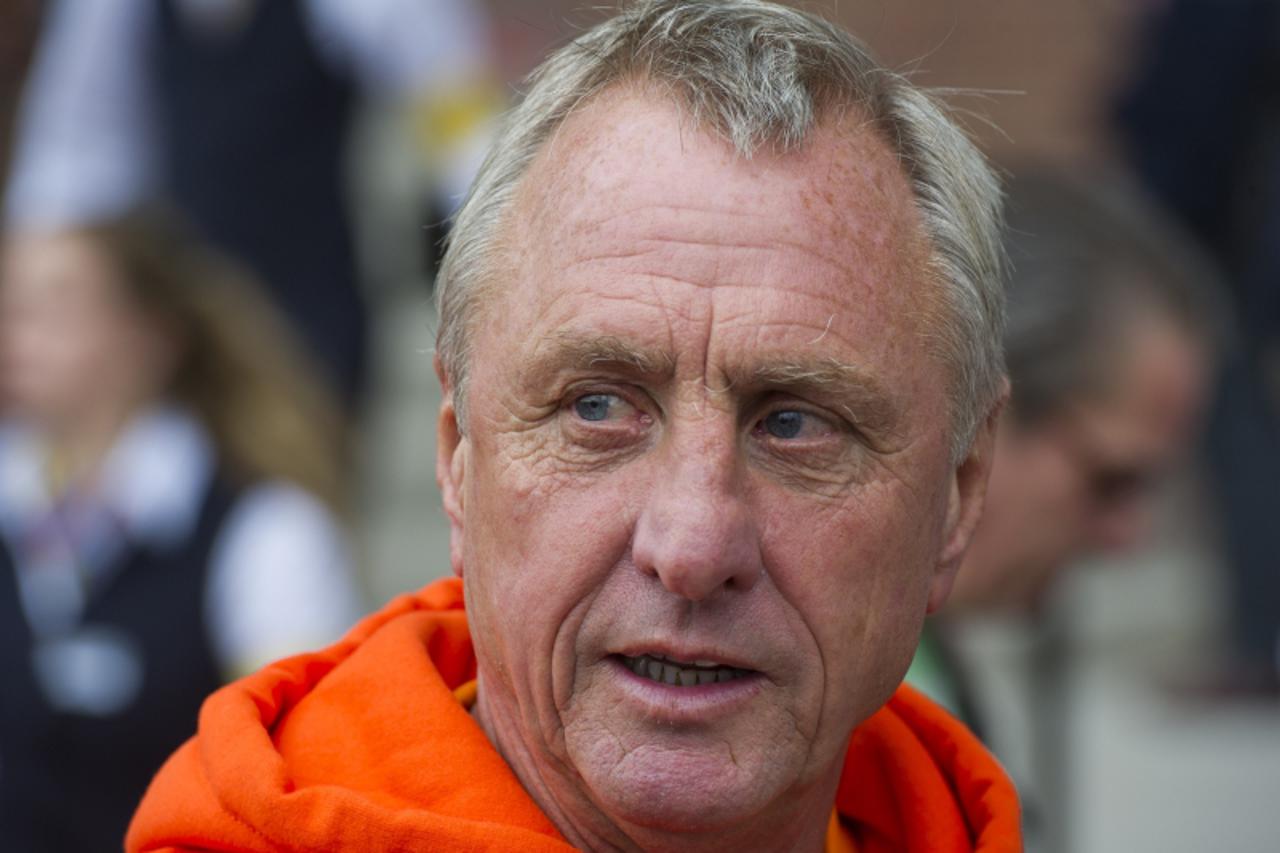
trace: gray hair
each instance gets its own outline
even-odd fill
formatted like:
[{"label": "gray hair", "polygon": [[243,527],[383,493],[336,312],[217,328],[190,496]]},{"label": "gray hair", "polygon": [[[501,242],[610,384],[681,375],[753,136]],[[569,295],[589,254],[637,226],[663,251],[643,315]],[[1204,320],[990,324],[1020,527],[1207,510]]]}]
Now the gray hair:
[{"label": "gray hair", "polygon": [[455,222],[437,280],[439,319],[437,351],[452,385],[460,421],[465,425],[464,392],[475,303],[486,281],[493,280],[501,252],[499,234],[525,172],[548,139],[579,104],[611,87],[633,81],[654,83],[680,103],[697,126],[721,136],[747,159],[765,143],[784,151],[799,148],[822,117],[849,107],[860,110],[897,156],[912,184],[915,201],[932,248],[930,272],[940,283],[945,315],[931,322],[929,348],[951,368],[952,453],[959,460],[1003,389],[1003,258],[1000,236],[1000,189],[981,154],[932,98],[880,64],[848,33],[816,16],[761,0],[639,0],[552,54],[531,77],[529,91],[508,115]]},{"label": "gray hair", "polygon": [[1008,211],[1007,247],[1013,270],[1008,290],[1007,360],[1013,387],[1011,410],[1020,423],[1031,426],[1054,417],[1070,404],[1103,396],[1112,389],[1132,329],[1148,317],[1170,322],[1214,353],[1230,338],[1230,317],[1218,294],[1218,273],[1192,239],[1122,176],[1084,178],[1045,168],[1024,168],[1011,178]]}]

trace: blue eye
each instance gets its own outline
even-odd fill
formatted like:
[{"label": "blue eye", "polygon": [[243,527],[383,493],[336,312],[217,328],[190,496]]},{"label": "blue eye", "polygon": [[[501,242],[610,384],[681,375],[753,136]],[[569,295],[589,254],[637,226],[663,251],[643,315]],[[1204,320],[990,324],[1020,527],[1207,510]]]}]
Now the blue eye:
[{"label": "blue eye", "polygon": [[782,410],[773,412],[766,416],[763,423],[765,431],[774,438],[791,439],[799,436],[804,427],[805,413],[792,410]]},{"label": "blue eye", "polygon": [[582,419],[588,421],[604,421],[608,416],[616,398],[612,395],[606,394],[590,394],[577,399],[573,404],[575,412]]}]

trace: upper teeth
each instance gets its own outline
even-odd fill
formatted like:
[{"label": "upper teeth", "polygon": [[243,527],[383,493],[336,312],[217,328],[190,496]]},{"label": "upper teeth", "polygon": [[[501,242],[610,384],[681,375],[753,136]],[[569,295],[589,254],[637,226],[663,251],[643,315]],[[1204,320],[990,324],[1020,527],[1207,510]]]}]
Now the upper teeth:
[{"label": "upper teeth", "polygon": [[729,681],[746,675],[747,671],[717,664],[713,661],[696,660],[691,663],[676,662],[654,655],[643,655],[636,657],[622,657],[623,662],[636,674],[654,681],[674,686],[692,686]]}]

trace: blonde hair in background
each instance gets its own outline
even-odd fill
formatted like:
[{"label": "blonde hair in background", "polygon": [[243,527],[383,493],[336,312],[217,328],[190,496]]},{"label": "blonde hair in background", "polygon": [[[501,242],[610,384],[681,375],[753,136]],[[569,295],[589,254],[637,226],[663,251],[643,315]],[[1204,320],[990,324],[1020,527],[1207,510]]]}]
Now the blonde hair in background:
[{"label": "blonde hair in background", "polygon": [[179,355],[164,394],[189,408],[208,429],[232,482],[242,485],[268,479],[285,479],[307,490],[340,512],[345,506],[346,426],[332,395],[304,355],[293,334],[246,273],[193,238],[173,217],[158,209],[144,209],[73,230],[103,252],[127,298],[175,338]]}]

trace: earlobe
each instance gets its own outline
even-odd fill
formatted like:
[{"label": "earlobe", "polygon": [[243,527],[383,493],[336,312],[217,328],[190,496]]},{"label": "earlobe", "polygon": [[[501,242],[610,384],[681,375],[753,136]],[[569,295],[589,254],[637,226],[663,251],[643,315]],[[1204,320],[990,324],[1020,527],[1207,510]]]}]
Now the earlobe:
[{"label": "earlobe", "polygon": [[964,556],[982,515],[988,479],[992,465],[999,420],[1009,393],[1009,386],[1006,379],[1000,395],[975,435],[967,455],[954,470],[951,480],[944,531],[943,545],[931,584],[927,612],[931,613],[940,608],[947,599]]},{"label": "earlobe", "polygon": [[462,554],[464,523],[464,488],[469,441],[461,433],[455,403],[454,391],[438,356],[435,359],[435,367],[443,392],[437,427],[436,480],[441,492],[444,509],[450,523],[450,559],[455,575],[462,576],[463,566]]},{"label": "earlobe", "polygon": [[964,503],[960,486],[961,469],[957,469],[952,476],[945,524],[944,548],[931,582],[926,612],[930,614],[935,612],[944,604],[950,593],[963,555],[963,549],[958,558],[954,553],[963,513]]}]

